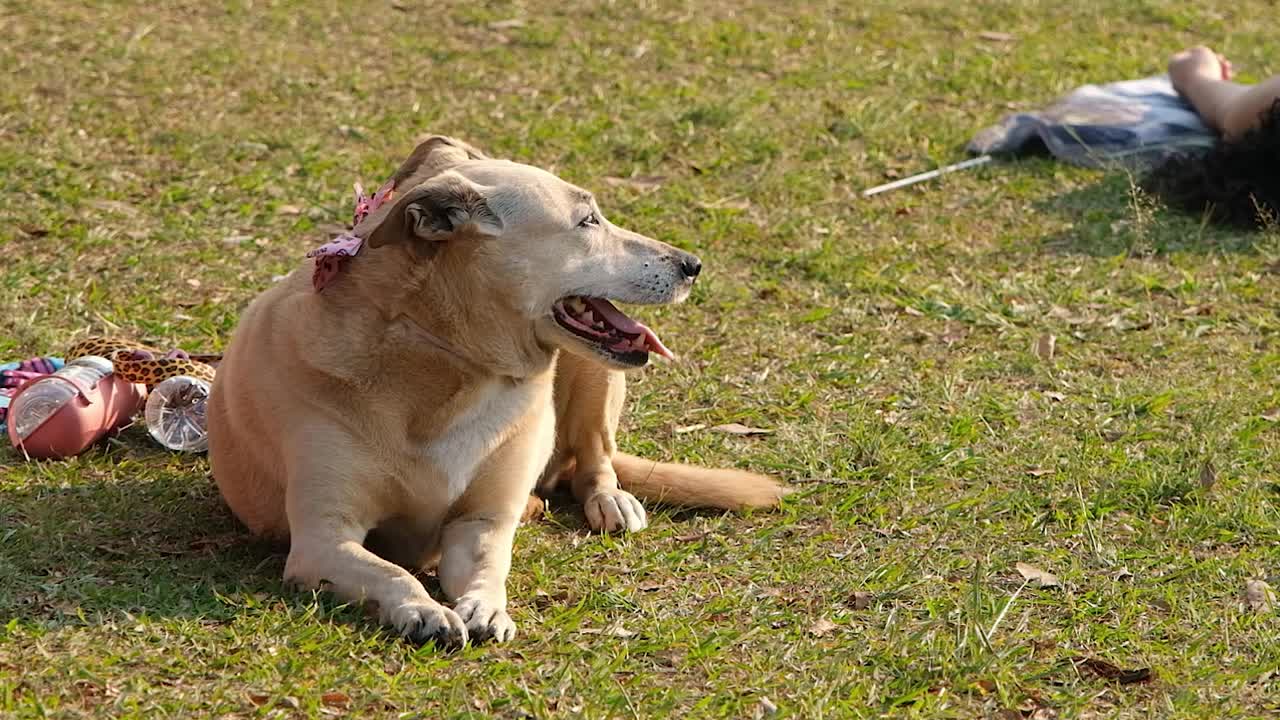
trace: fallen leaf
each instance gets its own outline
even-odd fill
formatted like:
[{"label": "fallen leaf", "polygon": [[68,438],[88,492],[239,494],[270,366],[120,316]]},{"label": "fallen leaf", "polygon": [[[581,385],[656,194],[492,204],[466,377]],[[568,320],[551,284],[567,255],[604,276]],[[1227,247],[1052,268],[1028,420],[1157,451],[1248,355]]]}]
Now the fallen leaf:
[{"label": "fallen leaf", "polygon": [[248,696],[249,701],[255,706],[260,707],[266,704],[270,699],[270,695],[263,693],[249,693]]},{"label": "fallen leaf", "polygon": [[673,539],[679,542],[691,542],[703,539],[711,533],[705,531],[695,532],[674,537]]},{"label": "fallen leaf", "polygon": [[994,42],[1012,42],[1017,39],[1014,35],[1007,33],[995,31],[982,31],[977,34],[981,39]]},{"label": "fallen leaf", "polygon": [[1255,613],[1269,613],[1275,606],[1277,601],[1275,592],[1267,582],[1262,580],[1250,580],[1246,583],[1245,592],[1245,598],[1248,605]]},{"label": "fallen leaf", "polygon": [[966,339],[968,335],[968,330],[961,326],[952,329],[949,325],[946,330],[940,338],[947,346],[951,346]]},{"label": "fallen leaf", "polygon": [[1058,645],[1057,641],[1051,638],[1038,638],[1032,640],[1032,646],[1035,651],[1040,652],[1049,652],[1057,649]]},{"label": "fallen leaf", "polygon": [[1025,472],[1032,477],[1040,477],[1053,474],[1055,471],[1049,468],[1032,467]]},{"label": "fallen leaf", "polygon": [[736,422],[712,426],[712,431],[741,436],[754,436],[772,434],[774,430],[746,426]]},{"label": "fallen leaf", "polygon": [[1054,305],[1049,309],[1049,316],[1063,321],[1070,325],[1082,325],[1090,323],[1090,319],[1083,315],[1077,314],[1066,308]]},{"label": "fallen leaf", "polygon": [[1035,351],[1037,355],[1041,360],[1046,362],[1050,361],[1054,358],[1056,347],[1056,336],[1047,333],[1040,336],[1036,343]]},{"label": "fallen leaf", "polygon": [[724,199],[713,202],[698,202],[697,205],[701,208],[711,210],[725,209],[742,211],[750,209],[751,205],[750,201],[745,199],[737,200]]},{"label": "fallen leaf", "polygon": [[577,633],[589,635],[599,635],[611,637],[628,638],[635,636],[635,632],[626,629],[619,623],[615,623],[603,629],[589,628],[580,628]]},{"label": "fallen leaf", "polygon": [[758,701],[760,709],[764,715],[775,715],[778,711],[778,707],[767,697],[762,696]]},{"label": "fallen leaf", "polygon": [[1202,466],[1199,475],[1199,482],[1202,489],[1207,490],[1211,488],[1216,483],[1216,471],[1211,460],[1205,460]]},{"label": "fallen leaf", "polygon": [[1072,659],[1072,663],[1078,667],[1085,667],[1103,679],[1115,681],[1120,684],[1129,684],[1149,681],[1152,674],[1150,668],[1144,668],[1129,670],[1124,670],[1106,661],[1094,658],[1077,657]]},{"label": "fallen leaf", "polygon": [[238,536],[227,534],[222,535],[203,537],[191,541],[188,546],[189,549],[195,551],[209,551],[222,550],[236,544],[239,540]]},{"label": "fallen leaf", "polygon": [[1018,562],[1015,566],[1017,570],[1026,581],[1033,583],[1042,588],[1049,588],[1059,586],[1059,582],[1056,576],[1037,567],[1022,562]]},{"label": "fallen leaf", "polygon": [[512,18],[505,20],[497,21],[493,22],[488,25],[489,29],[494,30],[502,30],[525,27],[526,23],[524,20],[517,18]]},{"label": "fallen leaf", "polygon": [[1134,576],[1132,572],[1126,566],[1122,566],[1117,573],[1115,579],[1119,581],[1133,578]]},{"label": "fallen leaf", "polygon": [[270,148],[267,144],[251,141],[242,141],[235,146],[241,150],[254,155],[261,155],[269,152]]},{"label": "fallen leaf", "polygon": [[627,187],[639,191],[652,191],[661,187],[666,178],[663,176],[634,176],[625,178],[613,176],[605,176],[604,182],[613,187]]},{"label": "fallen leaf", "polygon": [[121,548],[106,544],[102,544],[95,546],[96,549],[111,554],[119,556],[128,556],[134,553],[132,550]]},{"label": "fallen leaf", "polygon": [[539,589],[535,591],[534,605],[538,607],[544,609],[554,604],[558,604],[562,605],[567,603],[570,595],[564,591],[558,591],[554,593],[549,593],[543,590]]},{"label": "fallen leaf", "polygon": [[49,234],[49,229],[33,225],[25,224],[21,224],[17,228],[29,237],[42,237]]},{"label": "fallen leaf", "polygon": [[829,620],[825,618],[821,618],[808,627],[809,634],[815,637],[823,637],[831,633],[837,626]]},{"label": "fallen leaf", "polygon": [[194,289],[201,287],[201,283],[198,279],[194,278],[190,278],[186,280],[187,284]]},{"label": "fallen leaf", "polygon": [[1124,313],[1118,313],[1110,318],[1104,326],[1110,328],[1123,332],[1132,331],[1139,331],[1149,329],[1152,325],[1151,319],[1143,319],[1135,321],[1131,321],[1125,317]]},{"label": "fallen leaf", "polygon": [[677,427],[672,431],[676,434],[684,434],[705,429],[708,425],[700,423],[690,425]]},{"label": "fallen leaf", "polygon": [[108,212],[112,212],[123,215],[132,216],[136,216],[139,212],[137,208],[130,204],[121,201],[107,200],[93,200],[88,203],[91,207]]},{"label": "fallen leaf", "polygon": [[302,212],[302,207],[295,205],[282,205],[277,207],[276,212],[281,215],[292,216],[300,215]]},{"label": "fallen leaf", "polygon": [[1059,392],[1053,391],[1047,391],[1043,393],[1046,398],[1053,401],[1057,402],[1061,402],[1065,401],[1066,397],[1065,395]]},{"label": "fallen leaf", "polygon": [[873,604],[875,597],[872,593],[865,591],[856,591],[849,597],[848,604],[855,610],[864,610],[868,608]]},{"label": "fallen leaf", "polygon": [[1280,408],[1275,408],[1262,413],[1261,418],[1269,422],[1280,422]]},{"label": "fallen leaf", "polygon": [[345,693],[338,691],[334,691],[325,693],[321,696],[322,703],[329,706],[347,706],[350,702],[350,697]]}]

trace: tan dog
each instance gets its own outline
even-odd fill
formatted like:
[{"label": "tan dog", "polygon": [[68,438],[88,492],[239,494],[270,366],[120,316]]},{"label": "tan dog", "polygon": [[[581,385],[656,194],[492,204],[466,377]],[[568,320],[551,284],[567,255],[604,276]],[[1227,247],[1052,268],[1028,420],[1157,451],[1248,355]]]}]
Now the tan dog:
[{"label": "tan dog", "polygon": [[[685,300],[701,266],[695,256],[605,221],[591,194],[534,167],[489,159],[466,144],[435,136],[419,146],[394,175],[395,195],[353,229],[365,246],[320,293],[313,287],[311,266],[301,267],[250,304],[226,352],[209,400],[210,458],[216,482],[233,511],[255,533],[291,541],[285,579],[331,590],[348,601],[373,601],[384,622],[408,638],[448,645],[514,636],[505,591],[515,529],[539,478],[545,491],[567,477],[593,528],[637,530],[645,526],[644,508],[617,481],[643,497],[729,509],[776,504],[784,489],[761,475],[651,463],[616,453],[615,437],[626,384],[620,369],[643,366],[650,352],[670,355],[652,331],[622,314],[607,299],[644,305]],[[455,607],[441,606],[409,571],[437,566],[441,587]]]}]

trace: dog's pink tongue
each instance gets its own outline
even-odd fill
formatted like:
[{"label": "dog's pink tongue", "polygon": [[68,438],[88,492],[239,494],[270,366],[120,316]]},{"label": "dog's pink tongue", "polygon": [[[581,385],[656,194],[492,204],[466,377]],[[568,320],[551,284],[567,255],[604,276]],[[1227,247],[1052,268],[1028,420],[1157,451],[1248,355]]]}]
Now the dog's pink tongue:
[{"label": "dog's pink tongue", "polygon": [[593,310],[603,316],[610,325],[627,334],[638,335],[642,338],[649,351],[670,359],[674,359],[674,354],[668,349],[651,329],[625,315],[607,300],[596,298],[584,298]]}]

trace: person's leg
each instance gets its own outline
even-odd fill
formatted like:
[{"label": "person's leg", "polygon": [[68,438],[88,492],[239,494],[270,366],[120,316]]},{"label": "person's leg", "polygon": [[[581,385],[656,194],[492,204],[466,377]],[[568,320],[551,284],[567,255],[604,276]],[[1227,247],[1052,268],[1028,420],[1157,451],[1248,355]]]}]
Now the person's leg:
[{"label": "person's leg", "polygon": [[1174,55],[1169,62],[1168,70],[1173,86],[1190,102],[1207,125],[1219,131],[1228,139],[1237,138],[1248,130],[1258,126],[1260,117],[1280,98],[1280,75],[1251,86],[1231,82],[1231,64],[1207,47],[1198,46]]}]

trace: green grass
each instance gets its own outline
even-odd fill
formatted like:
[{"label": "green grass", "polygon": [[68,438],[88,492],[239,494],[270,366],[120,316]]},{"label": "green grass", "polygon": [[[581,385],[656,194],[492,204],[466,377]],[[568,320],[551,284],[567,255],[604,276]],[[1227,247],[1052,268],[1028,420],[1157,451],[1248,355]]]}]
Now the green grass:
[{"label": "green grass", "polygon": [[[590,536],[569,506],[519,533],[510,588],[517,641],[448,655],[403,644],[352,608],[282,588],[283,554],[250,539],[220,502],[204,458],[164,454],[137,428],[73,461],[34,464],[0,450],[0,716],[753,717],[774,704],[782,717],[1262,717],[1280,712],[1280,618],[1241,601],[1248,579],[1280,580],[1280,425],[1267,418],[1280,404],[1280,236],[1229,234],[1130,200],[1129,179],[1037,160],[1003,163],[867,201],[860,189],[959,158],[966,138],[1013,107],[1029,108],[1079,84],[1158,72],[1169,52],[1201,40],[1223,48],[1250,80],[1280,71],[1272,3],[1250,0],[1219,7],[1153,2],[648,2],[58,3],[41,0],[0,8],[0,258],[0,358],[61,351],[86,332],[108,332],[192,350],[221,349],[246,303],[349,216],[349,183],[378,184],[426,131],[459,135],[494,154],[539,164],[596,190],[614,221],[700,253],[708,269],[688,305],[643,313],[685,359],[634,378],[622,445],[647,456],[775,472],[801,489],[779,513],[742,517],[656,510],[650,530],[631,538]],[[1153,671],[1150,683],[1120,684],[1072,663],[1082,657]],[[675,429],[733,421],[777,430],[759,439]],[[1061,588],[1022,587],[1019,561],[1056,573]],[[604,177],[661,177],[656,189],[604,182]],[[1057,337],[1052,359],[1034,352],[1044,334]],[[982,40],[982,30],[1012,33],[1014,42]]]}]

